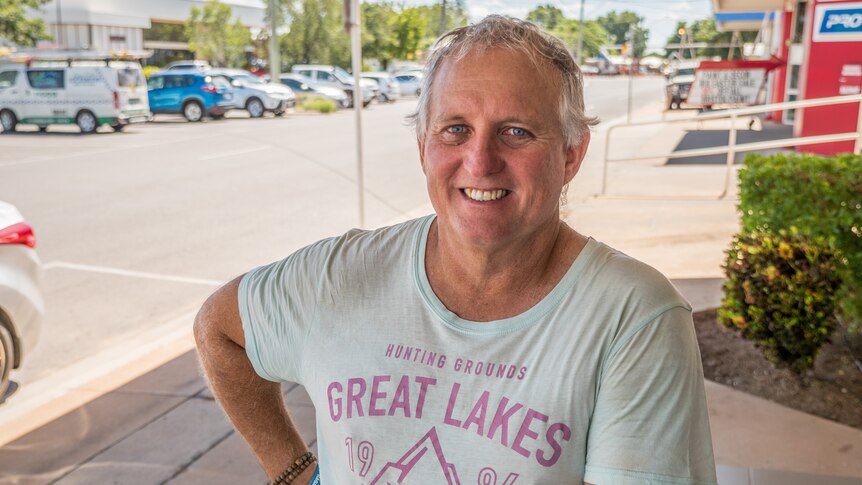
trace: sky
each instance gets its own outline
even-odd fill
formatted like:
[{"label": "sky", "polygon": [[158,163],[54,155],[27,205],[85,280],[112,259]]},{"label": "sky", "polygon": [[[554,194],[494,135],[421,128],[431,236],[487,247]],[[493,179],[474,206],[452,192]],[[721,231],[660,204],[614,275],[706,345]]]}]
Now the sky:
[{"label": "sky", "polygon": [[[648,50],[659,50],[664,46],[666,41],[675,31],[678,21],[692,21],[712,17],[712,0],[584,0],[584,20],[593,20],[613,10],[619,12],[627,10],[633,11],[645,19],[644,26],[649,28]],[[504,14],[519,18],[525,18],[528,12],[539,5],[552,4],[561,9],[567,18],[579,19],[580,0],[568,0],[564,2],[548,0],[464,0],[468,10],[471,21],[477,21],[489,14],[495,13]],[[403,3],[411,5],[429,4],[429,0],[410,0]]]}]

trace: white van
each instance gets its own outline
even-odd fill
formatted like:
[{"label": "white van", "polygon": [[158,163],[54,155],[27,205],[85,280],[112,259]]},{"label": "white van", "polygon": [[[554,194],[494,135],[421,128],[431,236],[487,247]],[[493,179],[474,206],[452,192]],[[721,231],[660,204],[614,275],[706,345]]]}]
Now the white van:
[{"label": "white van", "polygon": [[83,133],[93,133],[102,124],[110,125],[115,131],[121,131],[128,123],[145,122],[153,119],[148,104],[147,86],[139,63],[126,61],[100,61],[87,60],[64,63],[32,64],[20,62],[0,63],[0,130],[7,132],[15,131],[17,124],[36,124],[42,132],[51,124],[77,124]]}]

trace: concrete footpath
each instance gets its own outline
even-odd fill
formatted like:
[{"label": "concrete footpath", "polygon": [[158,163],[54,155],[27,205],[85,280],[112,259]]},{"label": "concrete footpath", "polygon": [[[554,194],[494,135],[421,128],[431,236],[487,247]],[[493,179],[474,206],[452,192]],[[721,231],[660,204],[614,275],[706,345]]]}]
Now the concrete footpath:
[{"label": "concrete footpath", "polygon": [[[146,351],[134,356],[117,356],[124,364],[107,374],[74,369],[57,380],[58,389],[51,395],[46,388],[3,412],[8,417],[0,422],[0,484],[264,484],[267,480],[241,438],[232,430],[200,377],[190,335],[192,315],[187,315],[181,331],[155,341]],[[654,161],[614,164],[608,172],[608,194],[596,198],[601,186],[605,128],[594,132],[592,149],[570,191],[565,217],[573,227],[650,264],[667,274],[698,311],[719,305],[723,253],[738,224],[735,186],[726,199],[709,198],[723,189],[724,165],[714,163],[668,164],[658,156]],[[720,485],[862,484],[862,431],[793,410],[709,381],[706,388]],[[677,127],[651,126],[616,131],[612,145],[614,158],[634,154],[668,152],[679,147],[687,134]],[[284,385],[288,405],[306,440],[315,448],[314,407],[300,385]],[[659,103],[635,115],[635,121],[660,118]],[[430,207],[416,208],[416,216],[429,212]],[[695,129],[695,122],[682,128]]]}]

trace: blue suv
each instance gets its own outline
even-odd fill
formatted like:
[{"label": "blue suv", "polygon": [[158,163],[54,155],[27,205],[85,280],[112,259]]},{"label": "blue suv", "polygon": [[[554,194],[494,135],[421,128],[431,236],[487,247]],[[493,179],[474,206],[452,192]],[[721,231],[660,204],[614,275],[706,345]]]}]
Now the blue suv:
[{"label": "blue suv", "polygon": [[168,71],[153,73],[147,81],[150,110],[154,113],[180,113],[189,121],[195,122],[202,120],[206,115],[216,119],[222,118],[227,110],[235,108],[234,97],[230,81],[221,76],[215,76],[195,71],[182,72]]}]

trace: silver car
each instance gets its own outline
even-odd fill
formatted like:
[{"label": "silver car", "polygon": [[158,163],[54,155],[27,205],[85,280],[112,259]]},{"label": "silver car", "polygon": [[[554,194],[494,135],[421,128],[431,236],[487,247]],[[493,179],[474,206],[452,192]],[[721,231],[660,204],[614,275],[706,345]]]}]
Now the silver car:
[{"label": "silver car", "polygon": [[368,79],[378,83],[379,91],[378,100],[381,102],[393,102],[401,96],[400,84],[395,80],[393,75],[383,72],[365,72],[360,75],[364,79]]},{"label": "silver car", "polygon": [[246,110],[252,118],[259,118],[266,112],[271,112],[277,116],[282,115],[289,108],[293,108],[296,103],[295,93],[288,87],[279,83],[269,83],[245,70],[237,69],[211,69],[206,73],[216,76],[222,76],[230,82],[235,103],[242,109]]},{"label": "silver car", "polygon": [[31,226],[25,222],[18,210],[10,204],[0,201],[0,402],[4,401],[10,382],[10,375],[12,370],[20,367],[23,360],[35,345],[40,333],[44,311],[44,304],[41,292],[42,265],[35,250],[36,241]]}]

